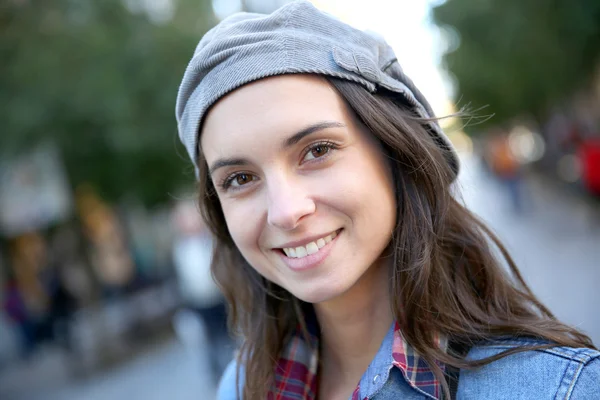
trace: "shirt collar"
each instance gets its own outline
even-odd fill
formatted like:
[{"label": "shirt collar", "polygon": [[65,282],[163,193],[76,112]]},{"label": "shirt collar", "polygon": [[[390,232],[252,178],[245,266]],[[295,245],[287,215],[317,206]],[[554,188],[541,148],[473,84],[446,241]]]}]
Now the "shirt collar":
[{"label": "shirt collar", "polygon": [[[414,350],[403,336],[399,324],[394,321],[376,356],[358,384],[352,396],[352,400],[359,400],[368,397],[368,393],[373,393],[384,384],[388,377],[391,368],[398,368],[406,381],[411,387],[433,399],[439,398],[441,391],[441,386],[428,365]],[[308,338],[304,335],[300,326],[297,327],[286,344],[277,364],[275,374],[275,382],[268,395],[268,400],[290,400],[305,399],[312,400],[316,399],[318,381],[317,377],[319,352],[318,326],[313,314],[307,318]]]}]

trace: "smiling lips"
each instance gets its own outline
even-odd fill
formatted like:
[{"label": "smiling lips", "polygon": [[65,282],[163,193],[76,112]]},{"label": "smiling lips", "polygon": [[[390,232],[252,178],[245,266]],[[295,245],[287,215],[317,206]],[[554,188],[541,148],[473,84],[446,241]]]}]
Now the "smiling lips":
[{"label": "smiling lips", "polygon": [[309,255],[315,254],[322,248],[336,237],[338,233],[334,231],[334,233],[307,244],[306,245],[293,248],[284,248],[282,249],[286,256],[290,258],[303,258]]}]

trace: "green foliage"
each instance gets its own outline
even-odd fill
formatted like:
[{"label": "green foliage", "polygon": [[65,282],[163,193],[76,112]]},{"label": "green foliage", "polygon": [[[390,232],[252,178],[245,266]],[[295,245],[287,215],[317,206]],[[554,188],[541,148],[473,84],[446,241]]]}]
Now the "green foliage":
[{"label": "green foliage", "polygon": [[474,108],[490,105],[486,112],[494,113],[495,117],[488,121],[488,125],[500,124],[516,116],[527,114],[540,118],[549,107],[565,98],[589,81],[600,60],[600,0],[448,0],[433,10],[434,21],[440,26],[458,33],[459,45],[444,56],[445,65],[457,82],[457,95],[463,103],[468,101]]},{"label": "green foliage", "polygon": [[117,200],[126,195],[133,195],[150,205],[168,200],[170,194],[184,184],[193,182],[193,169],[182,146],[178,143],[175,116],[175,96],[184,70],[200,37],[214,22],[210,0],[174,0],[174,17],[162,23],[153,23],[143,11],[133,11],[125,6],[135,2],[116,0],[0,0],[0,120],[2,124],[0,136],[0,157],[21,153],[39,142],[50,138],[59,145],[72,184],[91,183],[109,200]]}]

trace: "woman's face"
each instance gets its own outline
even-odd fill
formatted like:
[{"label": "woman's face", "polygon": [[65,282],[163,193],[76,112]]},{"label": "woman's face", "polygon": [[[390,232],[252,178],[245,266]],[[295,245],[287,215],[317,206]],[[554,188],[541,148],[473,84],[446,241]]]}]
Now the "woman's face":
[{"label": "woman's face", "polygon": [[201,136],[201,146],[233,240],[248,263],[267,279],[286,289],[299,299],[313,303],[327,301],[345,293],[355,285],[377,261],[390,241],[396,218],[396,206],[391,172],[379,142],[356,118],[333,87],[325,79],[306,75],[285,75],[264,79],[241,87],[219,101],[206,116]]}]

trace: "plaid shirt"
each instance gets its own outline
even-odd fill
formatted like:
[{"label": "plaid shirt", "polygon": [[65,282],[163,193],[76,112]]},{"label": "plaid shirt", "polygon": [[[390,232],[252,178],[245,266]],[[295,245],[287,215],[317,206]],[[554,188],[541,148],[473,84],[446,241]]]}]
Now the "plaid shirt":
[{"label": "plaid shirt", "polygon": [[[315,400],[317,395],[318,347],[318,338],[314,331],[312,333],[309,325],[310,344],[306,342],[300,328],[296,329],[278,361],[275,376],[275,384],[268,396],[268,400]],[[394,326],[392,352],[392,367],[399,369],[406,380],[412,387],[427,394],[434,399],[438,399],[441,392],[441,385],[425,362],[415,352],[402,335],[399,324],[395,322]],[[350,400],[360,400],[360,382],[353,393]]]}]

